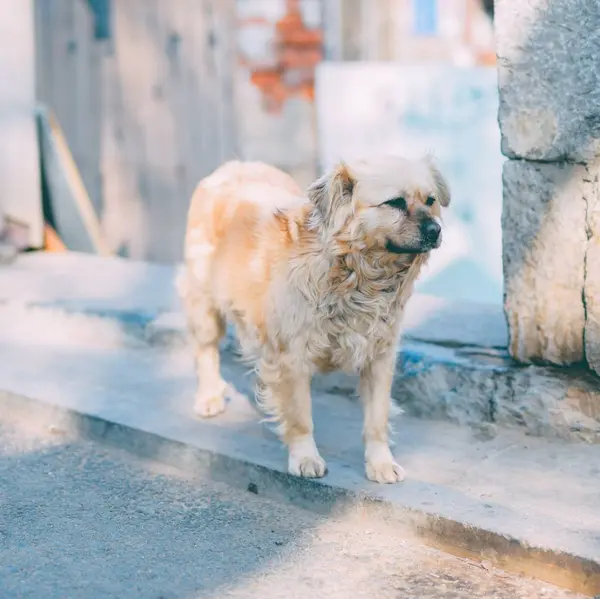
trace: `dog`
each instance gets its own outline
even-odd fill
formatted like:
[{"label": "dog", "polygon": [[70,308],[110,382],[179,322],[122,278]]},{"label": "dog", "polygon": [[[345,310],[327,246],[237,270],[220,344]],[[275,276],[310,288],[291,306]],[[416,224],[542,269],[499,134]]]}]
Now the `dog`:
[{"label": "dog", "polygon": [[450,204],[449,185],[430,155],[414,161],[394,155],[341,163],[310,185],[306,193],[285,173],[262,162],[228,162],[200,182],[193,195],[188,213],[184,266],[179,288],[194,346],[198,384],[194,411],[201,417],[215,416],[225,409],[226,397],[237,392],[220,375],[219,344],[228,321],[234,324],[243,356],[254,364],[257,377],[257,399],[260,407],[278,424],[278,431],[288,450],[288,472],[301,477],[323,477],[327,469],[314,440],[310,388],[312,374],[337,370],[359,374],[359,393],[364,409],[363,435],[366,477],[374,482],[391,483],[401,481],[406,474],[393,457],[388,441],[391,390],[403,311],[416,280],[431,251],[441,244],[441,210]]}]

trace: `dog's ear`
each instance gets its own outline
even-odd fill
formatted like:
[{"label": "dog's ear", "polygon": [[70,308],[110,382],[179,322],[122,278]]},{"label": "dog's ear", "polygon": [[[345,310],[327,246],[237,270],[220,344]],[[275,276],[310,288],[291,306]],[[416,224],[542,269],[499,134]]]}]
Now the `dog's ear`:
[{"label": "dog's ear", "polygon": [[431,155],[426,155],[425,160],[433,177],[436,190],[436,198],[442,207],[446,207],[450,204],[451,198],[450,189],[447,181],[439,169],[434,159]]},{"label": "dog's ear", "polygon": [[333,171],[323,176],[310,185],[307,192],[310,200],[314,203],[322,217],[325,224],[329,226],[335,222],[337,216],[345,212],[344,208],[350,205],[355,184],[355,180],[347,167],[344,163],[340,163]]}]

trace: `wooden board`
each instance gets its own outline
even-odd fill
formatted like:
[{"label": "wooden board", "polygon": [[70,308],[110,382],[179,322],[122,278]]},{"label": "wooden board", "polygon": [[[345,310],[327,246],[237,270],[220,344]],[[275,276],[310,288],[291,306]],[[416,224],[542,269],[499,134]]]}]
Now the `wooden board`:
[{"label": "wooden board", "polygon": [[93,253],[106,256],[111,254],[103,236],[97,216],[57,120],[48,109],[40,108],[38,112],[43,171],[47,186],[52,214],[57,230],[66,247],[74,251]]}]

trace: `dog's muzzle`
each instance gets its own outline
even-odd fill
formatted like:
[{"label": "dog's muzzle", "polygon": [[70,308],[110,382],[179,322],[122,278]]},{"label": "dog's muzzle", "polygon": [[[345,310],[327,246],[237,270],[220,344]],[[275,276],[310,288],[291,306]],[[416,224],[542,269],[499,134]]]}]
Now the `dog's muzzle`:
[{"label": "dog's muzzle", "polygon": [[419,254],[428,252],[439,247],[441,243],[441,227],[438,222],[428,217],[421,222],[419,230],[420,242],[418,246],[402,246],[397,244],[389,238],[386,242],[386,250],[392,253],[399,254]]}]

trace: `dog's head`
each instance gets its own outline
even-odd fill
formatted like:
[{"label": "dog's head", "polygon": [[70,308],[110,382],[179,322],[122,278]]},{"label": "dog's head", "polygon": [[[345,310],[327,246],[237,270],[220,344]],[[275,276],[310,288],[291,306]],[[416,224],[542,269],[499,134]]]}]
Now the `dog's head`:
[{"label": "dog's head", "polygon": [[320,217],[324,234],[335,244],[346,246],[351,245],[367,251],[378,250],[396,254],[416,255],[428,252],[441,244],[440,208],[449,206],[450,196],[448,184],[430,156],[415,161],[393,155],[379,158],[348,163],[342,163],[310,186],[308,194]]}]

